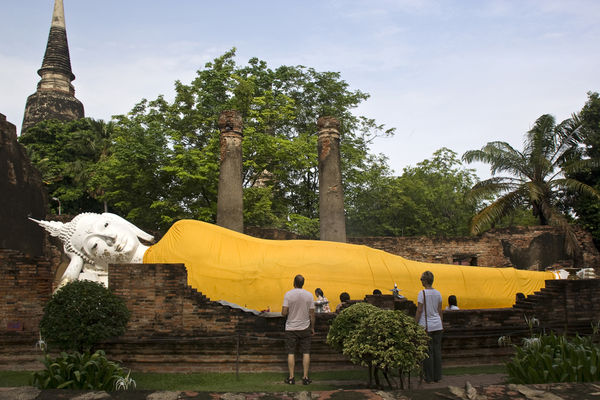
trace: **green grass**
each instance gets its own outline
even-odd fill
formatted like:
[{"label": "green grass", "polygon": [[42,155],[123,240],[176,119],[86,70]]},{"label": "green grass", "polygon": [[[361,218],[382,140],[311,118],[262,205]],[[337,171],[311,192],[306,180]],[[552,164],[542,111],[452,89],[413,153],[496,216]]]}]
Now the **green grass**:
[{"label": "green grass", "polygon": [[[136,382],[138,390],[167,390],[176,391],[181,390],[196,391],[235,392],[267,392],[300,391],[307,389],[301,384],[300,375],[297,370],[297,385],[284,385],[285,373],[239,373],[239,380],[234,373],[179,373],[175,374],[161,373],[132,373],[132,377]],[[368,378],[366,369],[361,370],[314,372],[310,375],[314,382],[310,386],[310,390],[315,391],[364,386]],[[496,373],[507,373],[504,365],[492,365],[489,366],[455,367],[443,369],[443,375],[491,374]],[[27,386],[32,372],[20,371],[0,371],[0,387]],[[418,379],[416,376],[411,379]]]},{"label": "green grass", "polygon": [[24,371],[0,371],[0,387],[5,387],[26,386],[30,384],[30,380],[32,372]]}]

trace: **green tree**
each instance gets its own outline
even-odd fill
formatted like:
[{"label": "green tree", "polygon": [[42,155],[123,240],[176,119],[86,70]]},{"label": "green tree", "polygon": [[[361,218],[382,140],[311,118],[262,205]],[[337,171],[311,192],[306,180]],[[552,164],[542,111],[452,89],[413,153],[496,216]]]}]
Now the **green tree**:
[{"label": "green tree", "polygon": [[[557,206],[561,191],[577,193],[587,193],[600,199],[600,196],[592,187],[572,178],[567,177],[563,173],[574,173],[590,165],[586,160],[580,160],[577,144],[579,140],[580,124],[576,116],[557,124],[553,116],[546,114],[537,119],[532,129],[527,133],[523,151],[518,151],[507,143],[498,141],[487,143],[482,149],[468,151],[462,156],[466,162],[481,161],[491,165],[492,178],[485,180],[474,185],[470,193],[471,198],[482,200],[494,196],[499,196],[475,215],[471,222],[471,232],[476,234],[481,232],[494,223],[523,205],[531,209],[541,225],[553,224],[561,226],[565,229],[567,250],[575,256],[578,248],[576,239],[565,215],[561,214]],[[513,176],[494,176],[505,171]]]},{"label": "green tree", "polygon": [[352,192],[355,196],[348,205],[348,231],[351,236],[398,236],[427,235],[450,236],[466,235],[468,231],[468,223],[476,209],[476,203],[465,200],[465,195],[476,181],[475,170],[464,168],[456,153],[446,148],[441,148],[434,153],[432,158],[424,160],[413,167],[406,167],[400,177],[389,176],[386,165],[382,163],[371,162],[371,169],[362,175],[363,183],[362,190],[356,190]]},{"label": "green tree", "polygon": [[86,211],[102,211],[104,207],[99,199],[102,194],[102,188],[91,184],[92,177],[96,174],[95,164],[109,153],[113,124],[86,118],[78,120],[66,122],[51,120],[41,122],[32,127],[18,139],[24,145],[31,160],[41,173],[48,190],[50,201],[50,209],[58,212],[58,204],[52,198],[60,200],[63,212],[73,214]]},{"label": "green tree", "polygon": [[[593,165],[569,176],[595,188],[596,192],[600,192],[600,95],[596,92],[589,92],[587,102],[579,113],[578,116],[582,126],[581,133],[581,140],[584,147],[584,151],[583,156],[591,160]],[[580,196],[567,199],[569,205],[576,215],[576,220],[581,226],[592,234],[596,246],[600,249],[600,203],[596,197],[585,194]]]},{"label": "green tree", "polygon": [[[300,227],[310,233],[318,221],[317,120],[320,115],[334,115],[342,121],[342,167],[346,185],[352,192],[358,171],[369,168],[371,161],[368,151],[369,142],[377,135],[391,135],[394,130],[387,130],[370,119],[354,116],[351,111],[369,96],[364,92],[351,90],[338,73],[317,71],[303,66],[282,66],[271,70],[264,61],[252,57],[246,66],[238,66],[234,60],[236,50],[232,50],[205,65],[190,84],[175,83],[176,98],[170,103],[161,96],[152,101],[143,100],[127,115],[118,116],[115,125],[115,142],[128,142],[114,150],[101,166],[107,178],[103,183],[105,194],[101,197],[134,222],[147,229],[151,219],[161,222],[159,228],[164,229],[177,219],[188,218],[214,222],[216,215],[219,151],[219,135],[217,120],[220,112],[227,109],[237,109],[244,119],[243,160],[243,183],[245,190],[245,219],[254,224],[289,228]],[[151,160],[145,165],[137,164],[140,149]],[[132,182],[139,187],[134,190],[129,189]]]}]

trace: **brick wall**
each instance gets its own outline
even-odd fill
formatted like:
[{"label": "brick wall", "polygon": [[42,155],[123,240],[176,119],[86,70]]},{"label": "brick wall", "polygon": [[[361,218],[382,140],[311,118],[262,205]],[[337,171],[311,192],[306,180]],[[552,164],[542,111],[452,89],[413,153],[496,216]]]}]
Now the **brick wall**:
[{"label": "brick wall", "polygon": [[44,234],[42,229],[34,223],[28,220],[28,216],[38,219],[44,219],[46,211],[46,195],[40,174],[32,165],[26,154],[25,148],[17,141],[16,127],[7,121],[4,115],[0,113],[0,194],[1,198],[0,215],[0,248],[17,250],[36,256],[42,255]]},{"label": "brick wall", "polygon": [[[100,344],[110,357],[137,371],[177,372],[206,371],[285,371],[286,365],[283,337],[284,319],[277,313],[258,314],[212,301],[188,286],[185,268],[182,264],[123,264],[110,266],[109,283],[112,290],[124,299],[132,314],[125,335]],[[511,347],[498,347],[499,336],[511,336],[515,343],[530,333],[523,316],[534,316],[540,320],[539,329],[585,333],[591,332],[591,324],[600,320],[600,305],[596,300],[600,295],[600,280],[562,280],[548,282],[545,289],[520,301],[513,308],[451,311],[444,313],[444,329],[443,352],[445,365],[497,363],[505,360],[512,352]],[[3,313],[31,321],[24,324],[22,331],[9,331],[5,325],[0,326],[0,369],[39,369],[40,352],[36,352],[37,328],[43,304],[48,300],[50,290],[49,267],[42,262],[34,264],[31,259],[16,253],[2,252],[2,263],[13,265],[0,276],[11,296],[0,298]],[[332,351],[325,342],[327,330],[335,314],[318,314],[311,360],[314,370],[356,368],[341,355]],[[391,295],[369,296],[364,299],[382,308],[403,310],[413,316],[416,306],[408,300],[396,300]],[[32,297],[31,293],[37,293],[35,302],[22,300]]]},{"label": "brick wall", "polygon": [[50,263],[41,258],[28,256],[15,250],[8,250],[0,249],[0,297],[0,331],[14,331],[37,332],[39,322],[43,314],[43,307],[50,297],[51,293],[51,283],[52,279]]},{"label": "brick wall", "polygon": [[[284,371],[286,367],[283,340],[284,319],[275,313],[257,314],[219,304],[187,286],[185,268],[180,264],[160,264],[148,265],[131,264],[111,266],[109,281],[115,293],[125,298],[132,315],[127,332],[123,337],[107,342],[104,347],[109,354],[138,370],[157,371],[260,371],[267,370]],[[600,320],[600,306],[593,300],[600,295],[600,280],[564,280],[547,282],[547,287],[510,308],[478,310],[464,310],[445,312],[443,351],[446,364],[493,363],[502,361],[512,353],[511,348],[497,346],[499,336],[511,336],[515,343],[530,333],[523,316],[536,316],[540,321],[539,329],[545,328],[557,331],[590,333],[592,322]],[[335,314],[318,314],[316,328],[317,334],[313,339],[312,363],[315,370],[354,367],[342,356],[332,351],[325,342],[327,330]],[[375,296],[367,295],[365,300],[382,308],[403,310],[413,316],[417,306],[407,300],[396,300],[390,295]]]},{"label": "brick wall", "polygon": [[[452,238],[410,237],[380,237],[348,238],[349,243],[365,245],[399,255],[411,260],[427,262],[451,264],[460,259],[468,261],[473,258],[477,266],[506,267],[511,266],[521,269],[541,270],[551,266],[573,266],[573,261],[564,251],[564,235],[559,228],[551,226],[532,226],[530,227],[515,227],[491,230],[477,236]],[[583,251],[582,266],[597,268],[600,272],[600,256],[589,233],[575,227],[578,239]]]}]

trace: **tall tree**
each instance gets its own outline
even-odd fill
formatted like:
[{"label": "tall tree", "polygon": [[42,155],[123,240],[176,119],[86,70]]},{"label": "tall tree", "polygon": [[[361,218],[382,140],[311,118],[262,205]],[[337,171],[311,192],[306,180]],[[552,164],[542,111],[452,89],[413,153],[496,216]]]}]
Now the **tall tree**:
[{"label": "tall tree", "polygon": [[103,211],[103,205],[99,198],[102,194],[101,187],[91,184],[92,177],[96,174],[95,166],[98,161],[109,154],[113,124],[87,118],[66,122],[54,120],[43,121],[28,130],[26,134],[20,136],[19,141],[25,146],[31,160],[41,173],[48,190],[50,201],[50,208],[57,213],[59,201],[63,212],[68,213],[77,213],[85,211]]},{"label": "tall tree", "polygon": [[[487,143],[482,149],[467,151],[462,158],[467,162],[480,161],[491,165],[492,178],[482,181],[473,186],[469,196],[475,199],[484,200],[491,196],[497,196],[494,201],[481,210],[471,221],[471,233],[480,233],[492,224],[524,205],[531,209],[541,225],[553,224],[562,226],[567,234],[566,247],[571,254],[575,254],[578,249],[573,232],[568,222],[568,218],[559,211],[557,204],[561,191],[577,193],[587,193],[600,199],[600,196],[592,187],[572,178],[566,177],[564,173],[579,171],[589,165],[585,160],[580,160],[578,145],[581,124],[576,116],[556,124],[553,116],[546,114],[537,119],[532,129],[527,133],[523,151],[516,150],[508,143],[499,141]],[[512,176],[494,176],[503,172],[508,173]]]},{"label": "tall tree", "polygon": [[[578,113],[578,117],[581,122],[581,141],[584,147],[583,156],[591,160],[590,163],[593,164],[589,168],[583,169],[570,176],[590,186],[594,187],[600,193],[600,95],[596,92],[588,92],[588,99],[582,110]],[[569,198],[569,205],[576,215],[578,223],[592,234],[596,246],[600,249],[600,202],[593,196],[585,195]]]},{"label": "tall tree", "polygon": [[408,236],[419,235],[456,236],[468,234],[468,224],[476,209],[476,204],[465,200],[465,195],[476,181],[474,170],[465,168],[454,151],[442,147],[434,153],[432,158],[424,160],[413,167],[406,167],[400,177],[390,177],[385,165],[373,164],[373,168],[362,176],[363,182],[361,189],[353,192],[356,196],[350,203],[348,211],[348,233],[353,236]]},{"label": "tall tree", "polygon": [[[357,173],[371,165],[368,144],[376,135],[393,135],[393,129],[386,130],[371,119],[354,116],[352,109],[369,97],[366,93],[353,89],[334,72],[319,72],[303,66],[282,66],[271,70],[264,61],[253,57],[244,67],[235,63],[235,51],[231,50],[204,66],[190,84],[175,83],[176,98],[170,103],[161,96],[152,101],[143,100],[127,115],[118,116],[115,123],[116,140],[127,144],[118,147],[103,163],[103,169],[112,177],[104,182],[105,198],[124,214],[141,226],[151,229],[150,220],[160,221],[159,229],[165,229],[176,219],[187,218],[215,221],[219,152],[219,133],[216,120],[222,110],[237,109],[244,118],[243,159],[243,182],[245,189],[245,219],[253,223],[290,228],[311,233],[318,224],[317,119],[322,115],[334,115],[342,121],[342,166],[348,189],[352,190]],[[150,162],[132,167],[139,154],[146,154]],[[138,185],[140,190],[130,191],[131,184]]]}]

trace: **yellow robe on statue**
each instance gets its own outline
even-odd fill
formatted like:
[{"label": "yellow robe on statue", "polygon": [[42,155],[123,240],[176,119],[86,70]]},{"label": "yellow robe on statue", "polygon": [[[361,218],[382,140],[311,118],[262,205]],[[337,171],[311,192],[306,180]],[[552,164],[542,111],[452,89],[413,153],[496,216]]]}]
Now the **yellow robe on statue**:
[{"label": "yellow robe on statue", "polygon": [[143,263],[184,263],[187,269],[188,284],[213,300],[225,300],[251,309],[281,311],[284,293],[293,288],[293,277],[299,273],[305,277],[304,288],[313,293],[316,287],[322,288],[333,309],[339,302],[340,292],[348,292],[353,300],[361,300],[376,288],[388,295],[396,283],[401,294],[416,303],[418,292],[423,289],[419,278],[426,269],[434,273],[434,287],[441,292],[445,308],[448,295],[455,294],[461,309],[510,307],[514,304],[516,292],[530,294],[545,286],[545,279],[555,279],[555,273],[519,270],[512,268],[493,268],[449,265],[411,261],[399,256],[365,246],[316,240],[269,240],[256,238],[211,224],[193,220],[182,220],[175,223],[158,243],[150,247],[144,255]]}]

